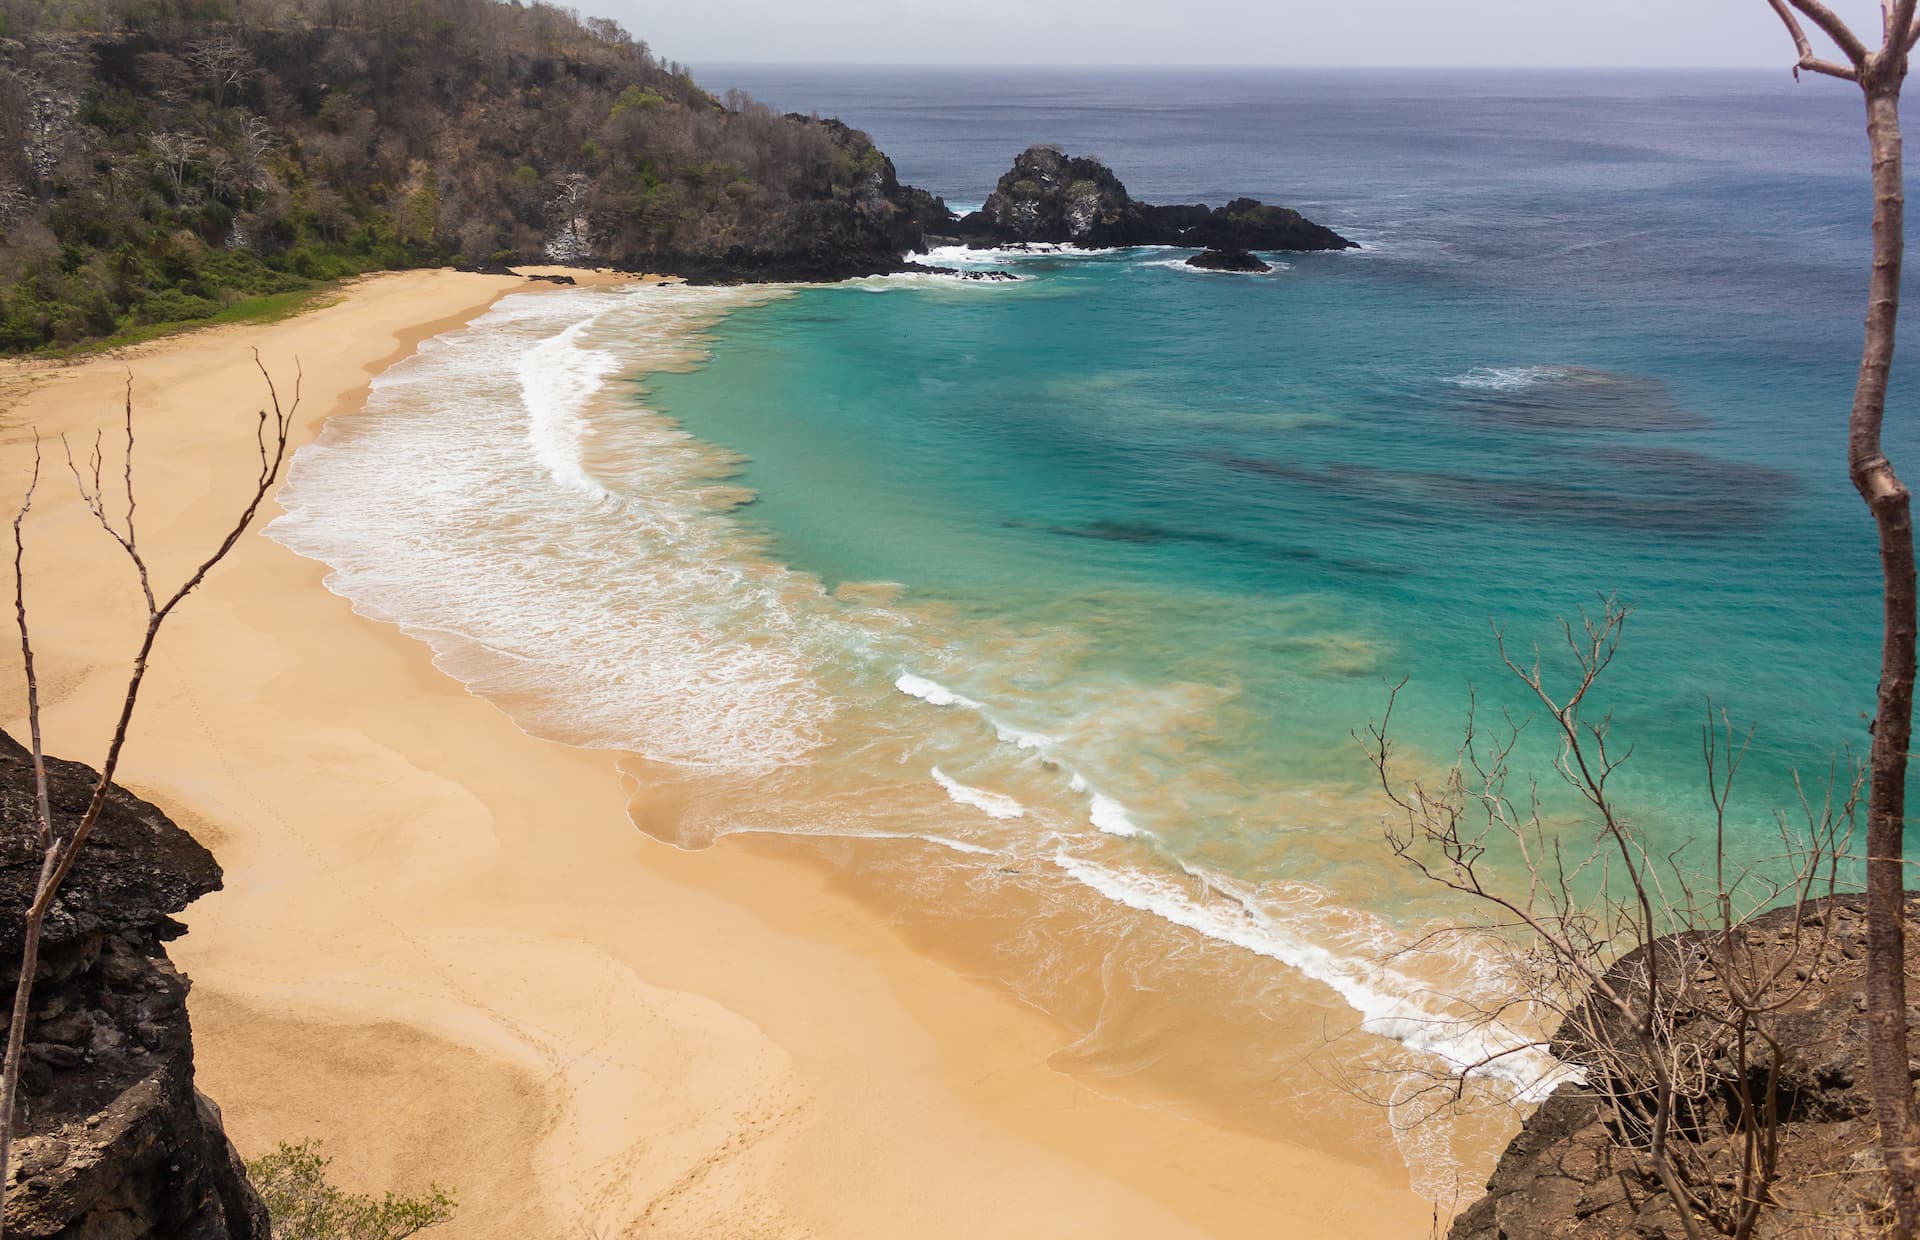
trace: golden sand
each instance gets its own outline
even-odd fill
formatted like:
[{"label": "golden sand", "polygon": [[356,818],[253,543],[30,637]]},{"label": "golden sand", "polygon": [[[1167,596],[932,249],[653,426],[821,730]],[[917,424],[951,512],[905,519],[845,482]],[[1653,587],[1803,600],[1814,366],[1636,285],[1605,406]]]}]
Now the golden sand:
[{"label": "golden sand", "polygon": [[[1328,1154],[1323,1134],[1255,1135],[1100,1091],[1047,1066],[1062,1037],[1051,1019],[925,956],[819,869],[758,847],[680,853],[633,829],[614,757],[536,740],[434,668],[425,647],[326,591],[322,568],[255,534],[245,539],[164,634],[120,776],[215,849],[227,888],[195,904],[172,956],[190,974],[199,1077],[246,1155],[306,1137],[323,1140],[344,1183],[370,1191],[447,1185],[461,1202],[452,1237],[1416,1237],[1433,1220],[1385,1149],[1371,1165]],[[8,504],[24,483],[33,435],[113,433],[129,370],[139,413],[140,530],[169,576],[230,517],[250,466],[252,417],[264,394],[251,349],[285,382],[297,357],[306,374],[295,443],[361,406],[373,374],[525,284],[506,277],[421,271],[360,280],[337,302],[280,324],[196,332],[76,366],[0,368],[0,472]],[[130,572],[78,504],[57,454],[30,526],[29,584],[53,752],[97,762],[140,621]],[[23,724],[24,688],[9,676],[0,705],[10,730]]]}]

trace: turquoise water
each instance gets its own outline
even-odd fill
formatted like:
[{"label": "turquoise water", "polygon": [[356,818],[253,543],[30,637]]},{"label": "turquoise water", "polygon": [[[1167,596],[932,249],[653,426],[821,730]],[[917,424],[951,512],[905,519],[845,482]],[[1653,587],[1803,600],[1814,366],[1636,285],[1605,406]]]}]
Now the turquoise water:
[{"label": "turquoise water", "polygon": [[[1028,724],[1043,731],[1097,695],[1128,743],[1105,754],[1120,800],[1156,802],[1143,823],[1164,838],[1231,850],[1235,834],[1265,829],[1276,786],[1364,781],[1366,759],[1350,736],[1384,706],[1387,683],[1409,676],[1407,741],[1439,755],[1459,736],[1468,686],[1519,704],[1496,658],[1492,624],[1522,644],[1555,639],[1554,622],[1614,592],[1636,606],[1624,657],[1605,687],[1621,733],[1638,744],[1627,793],[1662,839],[1686,834],[1703,806],[1698,731],[1709,696],[1758,730],[1748,787],[1755,822],[1785,796],[1792,766],[1823,770],[1832,751],[1861,740],[1872,680],[1873,608],[1838,601],[1873,578],[1869,531],[1838,473],[1839,421],[1818,427],[1822,382],[1752,354],[1678,350],[1666,324],[1610,325],[1493,295],[1474,303],[1422,286],[1392,254],[1295,256],[1273,277],[1196,276],[1149,252],[1014,262],[1020,285],[824,289],[736,314],[719,327],[708,367],[648,383],[653,403],[700,437],[749,458],[738,479],[760,497],[742,519],[769,535],[771,556],[828,581],[895,581],[969,619],[1074,633],[1071,667],[1026,666]],[[1130,700],[1175,683],[1218,690],[1211,717],[1164,734]],[[970,694],[1005,672],[986,654],[942,683]]]}]

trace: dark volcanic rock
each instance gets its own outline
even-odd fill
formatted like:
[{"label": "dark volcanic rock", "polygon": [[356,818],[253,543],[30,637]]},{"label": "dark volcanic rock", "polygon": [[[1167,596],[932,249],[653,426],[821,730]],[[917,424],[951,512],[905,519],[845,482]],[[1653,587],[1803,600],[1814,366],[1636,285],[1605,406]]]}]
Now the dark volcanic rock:
[{"label": "dark volcanic rock", "polygon": [[1248,251],[1236,249],[1210,249],[1185,261],[1186,265],[1204,270],[1241,273],[1264,273],[1272,271],[1272,267]]},{"label": "dark volcanic rock", "polygon": [[[1762,1240],[1813,1235],[1882,1234],[1870,1225],[1853,1230],[1884,1196],[1865,1070],[1864,923],[1859,897],[1842,897],[1811,904],[1798,932],[1790,907],[1756,918],[1743,931],[1743,949],[1766,968],[1783,964],[1790,980],[1779,1010],[1767,1018],[1767,1030],[1782,1048],[1773,1076],[1781,1115],[1780,1178],[1753,1234]],[[1605,1092],[1591,1084],[1567,1084],[1538,1107],[1503,1153],[1483,1196],[1454,1220],[1449,1240],[1609,1240],[1620,1236],[1678,1237],[1681,1223],[1645,1152],[1625,1128]],[[1739,1155],[1733,1063],[1727,1052],[1728,1033],[1718,1020],[1722,950],[1710,939],[1687,935],[1658,941],[1671,966],[1686,958],[1699,969],[1674,1040],[1696,1049],[1704,1073],[1685,1099],[1686,1121],[1675,1127],[1686,1161],[1728,1185]],[[1555,1055],[1579,1063],[1588,1053],[1589,1039],[1563,1028],[1552,1044]],[[1920,898],[1908,903],[1908,971],[1920,966]],[[1645,959],[1644,949],[1624,957],[1611,972],[1617,982]],[[1617,1018],[1578,1023],[1604,1032]],[[1809,1220],[1828,1220],[1835,1230],[1809,1229]]]},{"label": "dark volcanic rock", "polygon": [[[212,855],[150,804],[116,787],[111,791],[90,839],[47,915],[42,936],[43,949],[85,940],[102,933],[137,932],[173,926],[168,916],[221,885],[221,872]],[[30,753],[16,741],[0,732],[0,959],[17,956],[23,944],[22,918],[14,913],[26,909],[38,877],[38,849],[32,833],[33,793]],[[56,821],[77,822],[91,795],[97,774],[80,763],[48,758],[49,800]]]},{"label": "dark volcanic rock", "polygon": [[1217,210],[1201,204],[1156,206],[1134,200],[1116,175],[1097,159],[1072,157],[1053,146],[1035,146],[1020,154],[979,211],[957,219],[921,222],[927,235],[950,238],[978,247],[1025,243],[1052,243],[1094,248],[1145,245],[1178,245],[1212,249],[1309,251],[1357,248],[1354,243],[1292,211],[1243,197]]},{"label": "dark volcanic rock", "polygon": [[[169,915],[222,883],[214,858],[150,804],[116,788],[47,919],[22,1074],[13,1181],[7,1188],[5,1221],[8,1237],[89,1240],[174,1236],[185,1240],[268,1240],[268,1222],[212,1103],[195,1089],[185,979],[167,958],[161,942],[181,932]],[[0,981],[9,996],[17,980],[22,916],[36,875],[30,757],[20,744],[0,733]],[[78,763],[49,762],[49,796],[57,821],[74,822],[95,785],[95,773]]]},{"label": "dark volcanic rock", "polygon": [[1064,243],[1097,247],[1148,244],[1165,230],[1148,206],[1134,201],[1116,175],[1098,160],[1070,157],[1055,147],[1034,146],[1017,157],[1011,170],[1003,176],[979,212],[996,239]]},{"label": "dark volcanic rock", "polygon": [[899,181],[894,166],[864,134],[836,121],[793,116],[787,120],[825,127],[849,168],[862,169],[860,182],[834,197],[793,203],[758,233],[777,242],[688,251],[667,248],[648,259],[650,269],[674,273],[695,284],[731,284],[766,281],[823,282],[919,270],[911,256],[926,252],[930,242],[956,242],[978,248],[1047,244],[1093,248],[1170,245],[1227,250],[1336,250],[1354,247],[1354,243],[1292,211],[1242,198],[1218,210],[1201,204],[1157,206],[1134,200],[1116,175],[1096,159],[1071,157],[1053,146],[1035,146],[1022,153],[980,210],[956,218],[939,197]]},{"label": "dark volcanic rock", "polygon": [[648,260],[651,269],[675,274],[694,284],[733,284],[753,282],[829,282],[909,270],[908,255],[925,251],[929,227],[945,227],[953,216],[942,200],[924,190],[900,183],[895,167],[866,134],[834,119],[811,118],[795,113],[785,117],[789,122],[823,128],[839,151],[854,180],[833,196],[791,202],[756,230],[762,242],[690,251],[668,246]]},{"label": "dark volcanic rock", "polygon": [[1330,229],[1314,223],[1293,210],[1262,203],[1250,198],[1240,198],[1211,213],[1183,234],[1183,243],[1218,249],[1302,251],[1340,250],[1358,247]]}]

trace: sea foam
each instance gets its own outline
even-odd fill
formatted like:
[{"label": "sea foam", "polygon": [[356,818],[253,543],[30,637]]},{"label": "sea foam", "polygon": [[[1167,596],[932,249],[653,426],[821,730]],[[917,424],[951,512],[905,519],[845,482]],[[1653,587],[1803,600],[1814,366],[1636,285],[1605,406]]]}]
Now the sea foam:
[{"label": "sea foam", "polygon": [[1520,391],[1562,378],[1568,374],[1568,367],[1552,365],[1524,365],[1501,367],[1480,367],[1451,378],[1449,382],[1459,387],[1491,391]]},{"label": "sea foam", "polygon": [[1102,793],[1096,792],[1092,794],[1089,812],[1089,822],[1104,834],[1122,837],[1136,837],[1143,834],[1143,829],[1133,822],[1125,806],[1114,798]]},{"label": "sea foam", "polygon": [[951,690],[935,681],[910,673],[904,673],[895,680],[895,687],[901,692],[925,701],[937,707],[958,706],[978,711],[984,710],[984,706],[979,702]]},{"label": "sea foam", "polygon": [[[1053,861],[1065,873],[1108,899],[1227,944],[1278,961],[1328,986],[1361,1016],[1367,1030],[1444,1061],[1456,1072],[1479,1064],[1478,1072],[1505,1080],[1521,1097],[1537,1101],[1567,1078],[1568,1069],[1534,1045],[1536,1040],[1503,1024],[1473,1021],[1464,1007],[1444,1003],[1431,984],[1380,962],[1392,939],[1384,927],[1372,926],[1342,951],[1324,944],[1306,926],[1327,921],[1323,894],[1302,887],[1296,894],[1297,907],[1286,911],[1262,907],[1234,890],[1230,879],[1188,867],[1188,884],[1148,873],[1119,869],[1060,851]],[[1196,899],[1195,886],[1210,899]]]},{"label": "sea foam", "polygon": [[525,350],[517,367],[522,399],[528,418],[528,442],[534,454],[560,484],[601,498],[609,492],[589,476],[583,464],[583,441],[594,434],[585,409],[607,379],[621,367],[618,359],[610,350],[582,348],[580,341],[600,315],[579,322]]},{"label": "sea foam", "polygon": [[656,286],[618,290],[567,290],[507,297],[462,331],[439,338],[376,379],[363,416],[329,422],[318,440],[296,453],[280,496],[285,512],[267,532],[292,549],[331,566],[327,584],[364,614],[399,625],[431,645],[440,667],[541,735],[690,766],[755,770],[798,762],[815,749],[837,705],[812,670],[850,638],[808,603],[818,584],[741,556],[732,524],[702,511],[701,489],[726,463],[665,420],[631,403],[603,399],[603,389],[617,372],[685,362],[692,334],[725,311],[768,294]]},{"label": "sea foam", "polygon": [[969,786],[953,779],[936,766],[931,771],[932,778],[954,802],[977,809],[995,819],[1004,820],[1023,818],[1027,812],[1026,807],[1014,797]]}]

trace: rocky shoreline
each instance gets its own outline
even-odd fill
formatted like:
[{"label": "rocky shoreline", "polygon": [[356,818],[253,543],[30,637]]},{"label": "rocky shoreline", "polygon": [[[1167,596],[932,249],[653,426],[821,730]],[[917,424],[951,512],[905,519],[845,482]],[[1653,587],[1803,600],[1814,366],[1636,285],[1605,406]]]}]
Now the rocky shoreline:
[{"label": "rocky shoreline", "polygon": [[[163,1236],[187,1240],[268,1240],[268,1218],[223,1127],[218,1108],[195,1087],[193,1052],[186,1002],[189,982],[169,961],[163,944],[185,931],[170,915],[223,883],[214,857],[151,804],[116,788],[46,921],[21,1079],[14,1162],[5,1202],[5,1232],[22,1240]],[[9,995],[17,980],[25,911],[38,875],[30,753],[0,732],[0,980]],[[59,821],[74,821],[84,808],[97,774],[79,763],[48,760],[50,802]]]},{"label": "rocky shoreline", "polygon": [[1096,159],[1070,156],[1056,147],[1036,145],[1019,154],[980,210],[957,216],[939,197],[899,181],[893,165],[863,135],[836,121],[814,121],[831,128],[837,143],[879,157],[879,166],[864,194],[854,199],[851,216],[824,210],[804,252],[778,252],[738,248],[719,254],[663,255],[658,266],[694,284],[825,283],[872,276],[919,273],[970,279],[1011,279],[1007,273],[971,272],[917,261],[935,246],[978,250],[1048,245],[1085,249],[1166,246],[1203,250],[1192,265],[1213,270],[1260,271],[1271,268],[1250,252],[1334,252],[1358,248],[1358,244],[1290,209],[1242,197],[1221,206],[1148,204],[1134,199],[1113,171]]},{"label": "rocky shoreline", "polygon": [[[1880,1233],[1848,1229],[1869,1222],[1883,1191],[1866,1071],[1866,1019],[1863,993],[1865,926],[1861,897],[1843,895],[1809,905],[1797,928],[1793,908],[1777,909],[1742,926],[1743,947],[1761,959],[1781,961],[1798,983],[1767,1018],[1767,1031],[1781,1046],[1772,1081],[1780,1110],[1779,1178],[1753,1235],[1760,1238],[1810,1235],[1810,1220],[1822,1220],[1820,1235]],[[1661,1237],[1682,1235],[1675,1208],[1642,1148],[1621,1138],[1620,1117],[1601,1090],[1587,1084],[1563,1084],[1527,1118],[1489,1178],[1485,1194],[1455,1218],[1449,1240],[1594,1240],[1623,1236]],[[1692,1120],[1675,1131],[1691,1162],[1729,1176],[1739,1153],[1733,1067],[1725,1029],[1713,1017],[1723,993],[1712,969],[1713,941],[1692,935],[1659,940],[1660,949],[1707,961],[1674,1034],[1675,1044],[1695,1049],[1703,1071],[1686,1098]],[[1920,968],[1920,896],[1907,903],[1908,971]],[[1563,1029],[1552,1045],[1556,1057],[1578,1063],[1587,1049],[1580,1037]],[[1613,966],[1615,977],[1626,978],[1644,952],[1634,952]]]}]

